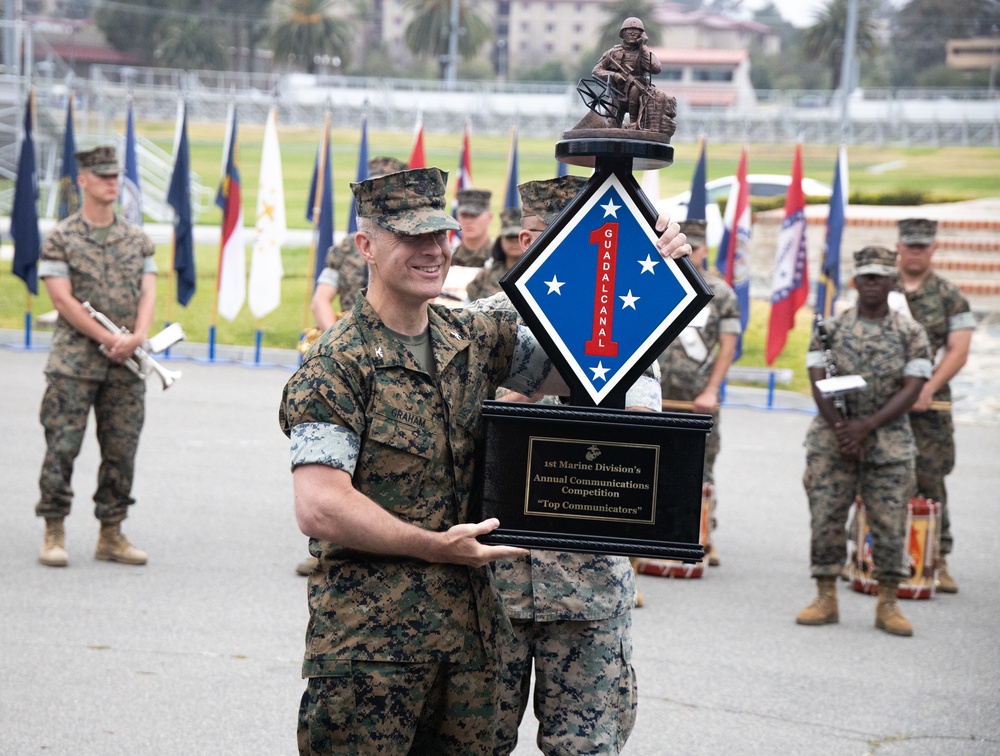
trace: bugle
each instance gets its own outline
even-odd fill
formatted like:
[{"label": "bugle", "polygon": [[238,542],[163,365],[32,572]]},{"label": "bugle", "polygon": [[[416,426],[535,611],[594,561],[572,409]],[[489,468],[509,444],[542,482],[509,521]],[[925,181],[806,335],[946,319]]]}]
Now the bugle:
[{"label": "bugle", "polygon": [[[161,381],[163,391],[167,389],[182,375],[181,371],[170,371],[156,361],[142,346],[136,348],[134,353],[122,364],[137,376],[145,380],[150,374],[155,373]],[[162,349],[166,349],[184,338],[183,332],[179,327],[175,328],[173,324],[150,340],[163,344]],[[92,317],[111,332],[116,333],[129,334],[128,329],[116,325],[102,313],[93,308],[88,301],[81,303]],[[161,338],[162,334],[169,331],[168,339]],[[106,353],[106,348],[102,344],[99,351]]]}]

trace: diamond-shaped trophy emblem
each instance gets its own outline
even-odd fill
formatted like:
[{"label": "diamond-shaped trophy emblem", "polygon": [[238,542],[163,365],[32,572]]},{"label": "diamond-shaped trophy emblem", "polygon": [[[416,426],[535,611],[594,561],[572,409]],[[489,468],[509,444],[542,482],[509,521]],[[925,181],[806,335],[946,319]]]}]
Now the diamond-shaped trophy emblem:
[{"label": "diamond-shaped trophy emblem", "polygon": [[591,181],[500,283],[553,360],[561,356],[567,382],[573,376],[594,404],[599,406],[616,389],[625,389],[695,315],[704,300],[676,261],[662,258],[655,245],[658,237],[638,195],[638,186],[625,184],[616,173],[608,173],[604,180]]}]

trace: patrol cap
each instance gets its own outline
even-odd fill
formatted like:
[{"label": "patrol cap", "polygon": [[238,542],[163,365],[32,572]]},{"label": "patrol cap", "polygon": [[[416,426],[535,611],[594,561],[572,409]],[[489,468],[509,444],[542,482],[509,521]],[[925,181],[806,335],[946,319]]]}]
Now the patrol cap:
[{"label": "patrol cap", "polygon": [[521,220],[521,210],[517,208],[512,208],[501,211],[501,217],[500,237],[517,236],[521,230],[520,218]]},{"label": "patrol cap", "polygon": [[707,233],[707,221],[703,219],[693,219],[680,222],[680,230],[685,235],[690,246],[695,249],[706,245]]},{"label": "patrol cap", "polygon": [[97,146],[90,150],[75,152],[79,169],[103,176],[118,175],[121,171],[117,160],[115,146]]},{"label": "patrol cap", "polygon": [[897,273],[896,262],[896,252],[883,247],[875,246],[867,246],[853,253],[855,265],[854,276],[870,275],[896,277]]},{"label": "patrol cap", "polygon": [[491,197],[491,191],[487,190],[473,189],[463,189],[458,191],[457,196],[457,212],[473,215],[478,215],[488,210]]},{"label": "patrol cap", "polygon": [[459,222],[444,210],[447,173],[437,168],[422,168],[392,173],[350,184],[355,197],[358,217],[370,218],[380,226],[395,233],[411,235],[461,229]]},{"label": "patrol cap", "polygon": [[396,158],[388,156],[377,156],[370,159],[367,164],[368,170],[368,178],[374,178],[388,174],[406,170],[409,168],[407,163]]},{"label": "patrol cap", "polygon": [[522,219],[531,216],[537,216],[547,225],[551,224],[567,205],[579,192],[588,180],[580,176],[568,175],[561,177],[545,180],[525,182],[518,187],[522,205]]},{"label": "patrol cap", "polygon": [[899,241],[906,246],[928,246],[934,243],[937,229],[937,221],[926,219],[911,218],[899,221]]}]

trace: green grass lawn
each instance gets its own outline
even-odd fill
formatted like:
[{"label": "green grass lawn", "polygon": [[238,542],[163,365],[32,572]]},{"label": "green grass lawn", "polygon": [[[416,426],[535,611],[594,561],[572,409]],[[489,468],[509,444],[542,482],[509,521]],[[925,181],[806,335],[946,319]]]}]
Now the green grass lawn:
[{"label": "green grass lawn", "polygon": [[[866,194],[906,190],[924,191],[930,197],[969,199],[997,195],[1000,154],[995,149],[952,147],[938,149],[870,146],[849,149],[851,191]],[[218,248],[214,245],[197,246],[198,290],[187,308],[172,305],[169,245],[160,245],[156,253],[159,266],[157,317],[160,322],[170,319],[182,323],[191,341],[206,341],[212,316]],[[293,348],[308,321],[308,248],[285,248],[281,306],[262,321],[263,346]],[[309,184],[321,129],[285,126],[279,125],[288,226],[307,229],[305,214]],[[494,214],[499,216],[506,183],[509,136],[495,137],[471,134],[473,179],[476,186],[494,191]],[[345,230],[350,193],[348,184],[355,177],[360,131],[336,130],[332,134],[336,229]],[[188,126],[193,169],[207,186],[216,186],[219,176],[224,125],[195,123]],[[254,225],[263,124],[242,125],[240,129],[240,158],[246,225]],[[519,143],[519,181],[550,178],[557,170],[552,140],[520,138]],[[6,261],[0,271],[0,328],[22,329],[26,303],[25,288]],[[793,391],[809,389],[803,363],[811,325],[811,312],[801,311],[787,347],[775,365],[794,369]],[[660,195],[669,196],[689,189],[697,153],[696,144],[677,144],[674,165],[660,172]],[[740,365],[763,366],[769,304],[755,300]],[[452,195],[462,135],[425,134],[425,147],[428,163],[449,170],[452,179],[447,192]],[[794,146],[766,144],[749,147],[749,170],[753,173],[789,173]],[[252,344],[258,325],[245,307],[234,323],[218,319],[216,338],[218,344]],[[369,131],[369,154],[408,158],[413,133]],[[830,183],[837,149],[832,145],[804,145],[805,175]],[[710,179],[735,173],[741,146],[711,144],[708,148],[708,174]],[[169,152],[172,148],[174,122],[140,123],[137,130]],[[43,287],[31,307],[36,315],[52,309]],[[218,225],[222,215],[214,206],[199,218],[201,224]],[[883,172],[868,172],[869,167],[905,160],[905,167]]]}]

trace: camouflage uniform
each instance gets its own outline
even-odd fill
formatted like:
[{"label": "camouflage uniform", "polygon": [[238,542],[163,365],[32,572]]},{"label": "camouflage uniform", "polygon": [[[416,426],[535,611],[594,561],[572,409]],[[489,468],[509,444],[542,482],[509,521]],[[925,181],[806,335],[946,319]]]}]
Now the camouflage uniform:
[{"label": "camouflage uniform", "polygon": [[499,281],[506,274],[509,269],[504,261],[493,260],[491,264],[484,267],[467,287],[467,294],[470,301],[489,297],[502,291]]},{"label": "camouflage uniform", "polygon": [[456,265],[472,267],[480,267],[484,265],[490,254],[493,241],[488,239],[483,245],[475,249],[471,249],[466,246],[464,242],[460,243],[453,251],[452,258],[452,264]]},{"label": "camouflage uniform", "polygon": [[[57,322],[45,371],[48,385],[41,404],[40,419],[45,431],[47,448],[40,477],[40,497],[35,514],[48,519],[62,519],[70,513],[73,494],[71,483],[74,463],[82,444],[89,411],[93,405],[102,460],[94,500],[96,518],[107,524],[121,523],[134,500],[131,496],[136,450],[144,418],[145,383],[126,368],[113,363],[99,351],[99,346],[60,317]],[[47,237],[40,252],[39,277],[69,278],[74,298],[88,302],[119,326],[134,330],[143,276],[155,272],[154,245],[141,229],[116,216],[102,244],[95,236],[95,232],[78,211],[58,224]]]},{"label": "camouflage uniform", "polygon": [[[941,554],[951,553],[953,542],[947,504],[947,496],[944,478],[953,470],[955,459],[954,428],[950,409],[910,413],[910,422],[917,444],[917,489],[920,494],[942,503]],[[968,302],[956,286],[931,271],[918,288],[911,292],[904,291],[900,282],[897,289],[904,292],[911,315],[925,329],[930,343],[931,355],[937,355],[945,346],[950,332],[963,329],[974,329],[975,322]],[[935,393],[933,400],[951,402],[950,386],[946,384]]]},{"label": "camouflage uniform", "polygon": [[[667,347],[658,359],[661,371],[661,383],[664,399],[691,401],[701,394],[708,383],[717,356],[720,333],[740,333],[739,308],[735,293],[723,279],[710,272],[703,275],[714,292],[714,296],[700,316],[684,332]],[[714,484],[714,461],[721,447],[720,414],[718,410],[712,412],[713,428],[707,439],[704,469],[704,482]],[[691,340],[694,345],[689,347],[694,357],[685,348],[685,340]],[[701,358],[699,338],[705,349],[705,356]]]},{"label": "camouflage uniform", "polygon": [[[812,577],[838,576],[847,554],[843,530],[848,510],[858,492],[863,498],[874,544],[875,577],[909,578],[904,559],[906,506],[915,489],[914,464],[916,449],[906,413],[875,430],[865,439],[862,462],[843,459],[833,430],[820,414],[813,419],[806,436],[807,464],[803,482],[809,498],[812,532],[811,549]],[[891,311],[879,322],[862,319],[856,307],[824,322],[838,375],[859,374],[868,382],[867,390],[846,397],[847,417],[856,419],[874,414],[901,388],[904,376],[929,377],[930,365],[926,334],[910,319]],[[825,366],[820,339],[814,334],[806,360],[809,368]]]},{"label": "camouflage uniform", "polygon": [[353,307],[358,292],[368,286],[368,265],[358,250],[353,234],[349,234],[328,250],[324,268],[317,282],[329,285],[336,290],[340,298],[340,309],[344,312],[350,311]]},{"label": "camouflage uniform", "polygon": [[[303,676],[310,679],[300,707],[299,744],[301,753],[492,753],[497,701],[497,650],[509,637],[509,624],[503,612],[490,570],[363,553],[334,543],[310,539],[310,551],[320,562],[309,578],[309,620]],[[281,429],[291,437],[292,465],[323,464],[352,473],[355,488],[404,521],[438,532],[468,520],[485,429],[480,408],[503,381],[514,390],[533,393],[551,366],[537,343],[510,312],[476,313],[428,305],[436,377],[427,376],[411,352],[388,331],[363,295],[351,311],[318,340],[286,387],[280,413]],[[425,170],[385,177],[379,188],[406,182],[405,194],[422,192]],[[412,222],[388,227],[396,233],[420,233],[436,230],[418,218]],[[390,209],[401,200],[388,190],[365,202]]]}]

